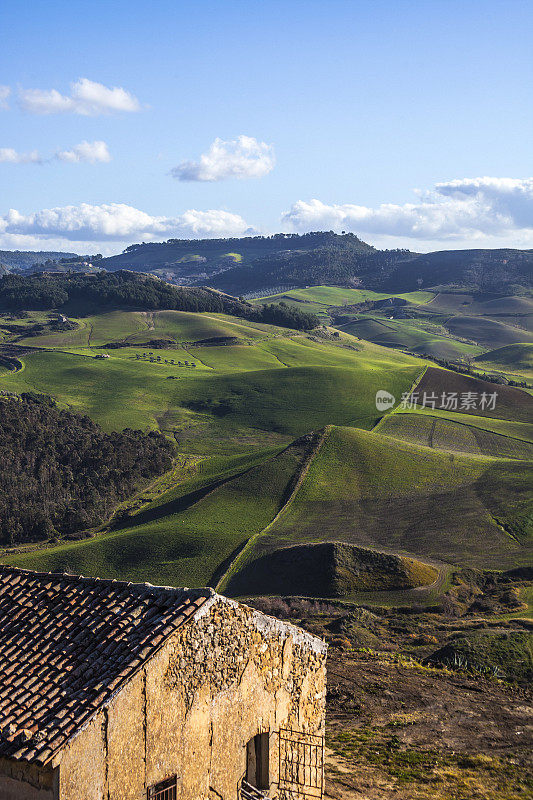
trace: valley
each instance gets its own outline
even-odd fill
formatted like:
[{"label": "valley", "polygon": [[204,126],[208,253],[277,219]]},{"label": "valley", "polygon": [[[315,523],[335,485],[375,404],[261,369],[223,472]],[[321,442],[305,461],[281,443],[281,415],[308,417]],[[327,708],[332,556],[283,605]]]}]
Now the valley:
[{"label": "valley", "polygon": [[[237,313],[149,308],[79,302],[56,309],[3,310],[0,317],[0,405],[23,396],[26,403],[52,403],[58,414],[88,415],[106,437],[124,429],[161,433],[173,448],[172,468],[140,479],[127,497],[116,496],[105,512],[82,529],[0,544],[0,562],[37,571],[77,573],[159,585],[215,586],[217,590],[309,629],[330,643],[325,797],[400,800],[456,797],[519,799],[528,788],[527,735],[520,750],[508,738],[528,729],[523,711],[532,674],[533,422],[531,301],[525,296],[500,296],[435,289],[393,293],[343,286],[312,286],[255,298],[235,306]],[[308,315],[315,327],[299,329],[259,321],[264,305]],[[511,732],[489,747],[494,726],[503,725]],[[394,397],[386,410],[376,407],[377,391]],[[483,686],[483,720],[476,712],[480,680]]]},{"label": "valley", "polygon": [[[69,318],[65,331],[56,327],[53,314],[37,311],[4,317],[3,348],[20,359],[21,369],[2,369],[1,390],[52,395],[60,408],[88,415],[107,431],[128,428],[162,431],[176,446],[176,465],[170,475],[119,506],[113,516],[83,541],[20,545],[2,556],[15,565],[54,571],[65,570],[165,584],[213,584],[233,595],[284,593],[290,584],[296,594],[371,600],[433,603],[446,589],[449,574],[456,568],[507,569],[529,565],[532,551],[530,484],[533,453],[533,396],[509,383],[528,383],[528,370],[489,373],[491,352],[482,346],[487,312],[519,315],[506,325],[517,332],[529,308],[527,299],[502,298],[499,302],[463,294],[424,291],[393,295],[325,285],[253,301],[292,304],[319,318],[320,326],[310,331],[297,331],[211,312],[112,310]],[[426,408],[420,398],[450,392],[477,395],[490,390],[499,396],[494,410]],[[469,344],[453,337],[449,319],[480,319],[480,341]],[[374,404],[378,389],[394,395],[395,405],[383,415]],[[372,332],[394,325],[395,341]],[[316,544],[332,542],[331,563]],[[437,317],[444,336],[427,332]],[[412,392],[419,399],[414,408],[405,402]],[[447,356],[451,370],[434,365]],[[405,559],[400,572],[390,559]],[[421,342],[413,348],[413,330]]]}]

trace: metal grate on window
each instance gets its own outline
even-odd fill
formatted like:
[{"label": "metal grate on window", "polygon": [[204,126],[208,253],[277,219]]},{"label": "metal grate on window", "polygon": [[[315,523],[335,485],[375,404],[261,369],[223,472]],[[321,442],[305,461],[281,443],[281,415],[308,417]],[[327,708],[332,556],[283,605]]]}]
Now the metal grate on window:
[{"label": "metal grate on window", "polygon": [[322,800],[324,791],[324,737],[281,728],[279,736],[279,786],[281,797],[285,800],[308,799]]},{"label": "metal grate on window", "polygon": [[177,776],[175,775],[157,784],[148,788],[147,800],[177,800]]}]

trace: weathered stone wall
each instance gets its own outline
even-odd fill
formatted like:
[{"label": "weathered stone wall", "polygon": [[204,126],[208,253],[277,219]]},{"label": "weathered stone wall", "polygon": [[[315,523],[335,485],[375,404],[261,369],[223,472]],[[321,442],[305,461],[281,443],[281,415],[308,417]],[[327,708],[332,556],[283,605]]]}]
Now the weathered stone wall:
[{"label": "weathered stone wall", "polygon": [[321,642],[291,626],[217,596],[205,604],[192,622],[182,627],[70,744],[60,755],[60,786],[58,800],[145,800],[146,788],[174,774],[178,776],[178,797],[182,800],[235,800],[246,769],[246,743],[258,733],[269,731],[271,796],[276,798],[279,766],[278,733],[282,727],[322,736],[324,729],[325,695],[325,648]]}]

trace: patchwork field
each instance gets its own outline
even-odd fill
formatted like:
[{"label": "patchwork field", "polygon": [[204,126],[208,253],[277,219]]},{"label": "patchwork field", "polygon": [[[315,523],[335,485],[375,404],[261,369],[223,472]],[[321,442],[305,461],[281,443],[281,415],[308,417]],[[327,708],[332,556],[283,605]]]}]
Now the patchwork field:
[{"label": "patchwork field", "polygon": [[[316,595],[334,594],[403,603],[433,602],[446,584],[447,571],[458,566],[501,569],[526,564],[531,557],[531,508],[528,501],[533,453],[533,397],[525,392],[436,368],[400,350],[440,353],[440,357],[483,354],[481,348],[441,334],[442,308],[438,316],[404,320],[366,314],[336,331],[325,327],[306,334],[222,315],[175,312],[116,311],[74,320],[75,330],[49,330],[51,316],[45,312],[5,322],[4,347],[21,361],[20,371],[0,367],[0,391],[46,393],[62,407],[90,416],[108,431],[126,427],[161,430],[177,443],[177,465],[169,475],[117,509],[116,517],[85,540],[32,545],[4,552],[1,559],[29,568],[60,570],[177,585],[218,584],[224,590],[237,595],[262,592],[275,563],[278,581],[273,592],[299,586],[303,594],[311,589],[298,578],[298,564],[306,563],[306,576],[316,576]],[[495,410],[397,409],[384,415],[375,408],[375,393],[384,389],[400,399],[420,380],[415,392],[499,392]],[[385,298],[369,291],[332,287],[317,287],[285,293],[293,300],[324,308]],[[405,296],[409,309],[430,309],[444,295],[416,292]],[[36,323],[45,329],[24,335]]]},{"label": "patchwork field", "polygon": [[[464,413],[489,417],[527,423],[533,419],[533,396],[522,390],[508,386],[494,384],[480,379],[429,366],[417,387],[416,392],[418,405],[446,410],[447,405],[455,405],[455,399],[449,395],[455,395],[457,402],[454,409]],[[494,402],[489,398],[494,397]]]},{"label": "patchwork field", "polygon": [[[479,367],[506,373],[511,378],[521,380],[531,378],[532,369],[527,349],[533,342],[533,302],[530,297],[516,296],[473,295],[459,292],[414,292],[389,295],[368,290],[336,287],[310,287],[290,291],[263,299],[269,301],[281,301],[321,315],[325,321],[332,319],[339,329],[364,340],[441,360],[465,362],[474,359]],[[399,298],[406,301],[407,305],[378,307],[369,305],[389,298]],[[487,351],[495,349],[497,358],[489,357]],[[504,348],[519,348],[506,353]]]},{"label": "patchwork field", "polygon": [[509,458],[523,460],[533,460],[533,442],[524,440],[519,436],[524,434],[522,423],[507,423],[513,427],[517,437],[485,429],[479,425],[471,425],[451,418],[405,412],[388,415],[378,429],[382,434],[406,441],[445,451],[469,453],[497,458]]}]

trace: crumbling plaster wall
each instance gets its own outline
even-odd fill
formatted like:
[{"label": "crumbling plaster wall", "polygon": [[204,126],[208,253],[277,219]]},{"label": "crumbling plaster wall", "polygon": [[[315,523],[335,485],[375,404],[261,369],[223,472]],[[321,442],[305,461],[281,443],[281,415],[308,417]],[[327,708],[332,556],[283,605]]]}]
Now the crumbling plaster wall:
[{"label": "crumbling plaster wall", "polygon": [[258,733],[270,731],[270,760],[271,796],[275,798],[278,779],[278,732],[282,727],[320,735],[324,732],[325,698],[325,646],[318,640],[293,627],[216,595],[201,608],[193,621],[181,627],[119,693],[61,753],[59,800],[145,800],[146,788],[176,773],[180,800],[237,800],[238,787],[246,768],[246,743]]}]

